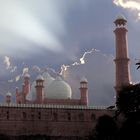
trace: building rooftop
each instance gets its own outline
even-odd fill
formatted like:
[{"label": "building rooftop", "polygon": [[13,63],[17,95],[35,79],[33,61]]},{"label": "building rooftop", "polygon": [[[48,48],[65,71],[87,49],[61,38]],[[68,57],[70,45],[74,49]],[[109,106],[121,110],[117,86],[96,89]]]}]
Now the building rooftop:
[{"label": "building rooftop", "polygon": [[78,110],[80,109],[84,110],[88,110],[92,109],[90,110],[94,109],[97,110],[95,109],[102,110],[111,110],[113,109],[108,109],[108,106],[90,106],[76,105],[59,105],[45,104],[19,104],[13,103],[9,104],[5,103],[0,103],[0,108],[3,107],[18,108],[43,108],[50,109],[48,108],[63,109],[74,109]]}]

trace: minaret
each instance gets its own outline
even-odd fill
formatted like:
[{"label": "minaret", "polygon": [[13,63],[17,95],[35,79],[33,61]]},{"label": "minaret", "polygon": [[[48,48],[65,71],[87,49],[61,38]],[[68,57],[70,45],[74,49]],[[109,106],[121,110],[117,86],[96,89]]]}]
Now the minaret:
[{"label": "minaret", "polygon": [[24,76],[24,83],[25,87],[24,92],[25,92],[25,96],[29,93],[30,89],[30,84],[29,79],[30,81],[30,76],[27,72]]},{"label": "minaret", "polygon": [[43,92],[44,84],[43,86],[44,78],[40,75],[39,75],[36,80],[36,87],[35,85],[36,91],[36,103],[41,104],[43,103],[43,99],[44,93]]},{"label": "minaret", "polygon": [[19,103],[19,89],[20,88],[16,87],[16,103]]},{"label": "minaret", "polygon": [[121,87],[126,86],[130,84],[130,74],[129,61],[128,50],[127,33],[128,31],[125,26],[127,22],[127,21],[124,16],[120,15],[122,16],[118,16],[116,20],[114,22],[116,26],[116,29],[114,31],[115,35],[116,51],[116,58],[114,59],[116,66],[116,84],[115,86],[117,97],[119,92],[121,88]]},{"label": "minaret", "polygon": [[84,77],[83,77],[80,82],[80,87],[81,101],[81,105],[88,105],[88,90],[87,83],[88,83],[86,78]]},{"label": "minaret", "polygon": [[24,76],[24,82],[22,86],[23,97],[22,102],[22,103],[26,103],[26,97],[30,90],[30,84],[29,79],[30,81],[30,76],[27,72]]},{"label": "minaret", "polygon": [[11,103],[11,97],[12,95],[9,91],[6,95],[6,103],[9,104]]}]

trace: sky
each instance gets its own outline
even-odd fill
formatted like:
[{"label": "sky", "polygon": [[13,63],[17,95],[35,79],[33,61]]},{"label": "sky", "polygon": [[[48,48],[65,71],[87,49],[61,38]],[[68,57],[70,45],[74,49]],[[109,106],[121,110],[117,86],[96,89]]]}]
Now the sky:
[{"label": "sky", "polygon": [[138,82],[140,78],[140,71],[136,70],[135,63],[139,61],[140,57],[139,37],[140,35],[140,0],[0,0],[0,78],[0,97],[1,101],[5,99],[5,95],[8,91],[12,92],[13,97],[15,94],[15,87],[20,86],[23,81],[23,76],[27,71],[31,76],[31,81],[33,81],[36,76],[47,69],[55,77],[58,73],[63,74],[66,81],[71,85],[73,92],[73,97],[78,98],[79,96],[79,81],[83,76],[87,77],[89,90],[89,103],[92,105],[111,105],[115,103],[115,92],[114,88],[115,82],[115,66],[113,60],[115,56],[115,42],[113,30],[115,29],[114,21],[117,15],[123,14],[127,19],[129,54],[131,61],[130,68],[131,66],[131,74],[132,82]]}]

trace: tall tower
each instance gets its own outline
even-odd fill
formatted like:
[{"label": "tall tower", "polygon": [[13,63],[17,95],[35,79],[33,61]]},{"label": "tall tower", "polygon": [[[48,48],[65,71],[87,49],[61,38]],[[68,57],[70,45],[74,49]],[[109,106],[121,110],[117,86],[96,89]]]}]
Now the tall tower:
[{"label": "tall tower", "polygon": [[25,91],[25,96],[27,96],[28,92],[29,94],[30,88],[30,84],[29,79],[30,81],[30,76],[27,72],[24,76],[24,85],[25,85],[24,89],[25,87],[24,91],[25,89],[24,93]]},{"label": "tall tower", "polygon": [[44,89],[43,81],[44,83],[44,78],[40,75],[39,75],[36,80],[36,87],[35,85],[36,91],[36,103],[41,104],[43,103],[44,94],[43,87]]},{"label": "tall tower", "polygon": [[80,88],[81,100],[81,104],[84,105],[88,105],[88,88],[87,84],[88,82],[86,78],[84,77],[83,77],[80,82]]},{"label": "tall tower", "polygon": [[129,61],[128,50],[127,33],[128,31],[125,26],[127,22],[127,21],[124,16],[120,15],[122,16],[118,16],[116,20],[114,22],[116,26],[116,29],[114,31],[115,35],[116,51],[116,58],[114,59],[116,66],[116,83],[115,87],[117,95],[118,97],[118,93],[123,85],[124,86],[131,84],[130,83],[130,74]]},{"label": "tall tower", "polygon": [[9,91],[6,95],[6,103],[9,104],[11,103],[11,97],[12,95]]}]

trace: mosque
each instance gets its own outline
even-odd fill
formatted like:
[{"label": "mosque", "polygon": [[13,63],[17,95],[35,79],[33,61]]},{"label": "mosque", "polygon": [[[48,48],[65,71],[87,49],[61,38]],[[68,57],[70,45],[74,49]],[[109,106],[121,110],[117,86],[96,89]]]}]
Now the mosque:
[{"label": "mosque", "polygon": [[[38,135],[36,134],[56,137],[85,137],[93,134],[97,119],[101,116],[105,114],[112,116],[114,115],[115,111],[114,109],[109,109],[108,107],[104,107],[88,106],[88,83],[87,79],[83,77],[79,83],[80,97],[79,99],[72,99],[72,91],[70,85],[59,76],[55,78],[51,76],[48,72],[44,72],[42,75],[38,75],[36,79],[30,84],[30,76],[27,72],[24,76],[24,79],[21,91],[16,87],[16,103],[11,103],[11,93],[8,92],[6,95],[6,103],[0,103],[0,134],[11,135],[9,136],[34,135]],[[128,51],[127,38],[126,19],[122,16],[118,16],[114,22],[116,26],[114,31],[115,35],[116,51],[116,57],[114,61],[116,65],[116,81],[115,88],[117,97],[119,92],[122,86],[130,84],[130,77],[129,60]]]},{"label": "mosque", "polygon": [[[18,91],[18,88],[16,88],[16,103],[21,104],[43,104],[68,105],[86,105],[88,104],[88,100],[87,83],[87,79],[83,77],[81,80],[80,84],[80,88],[81,98],[79,99],[72,99],[72,91],[70,85],[66,82],[59,76],[57,76],[54,80],[53,76],[52,78],[48,72],[44,72],[42,75],[38,75],[36,79],[32,84],[30,87],[30,85],[29,80],[30,76],[27,72],[24,76],[24,82],[22,87],[23,87],[21,92]],[[29,88],[31,87],[31,89]],[[10,103],[10,100],[9,101]]]}]

